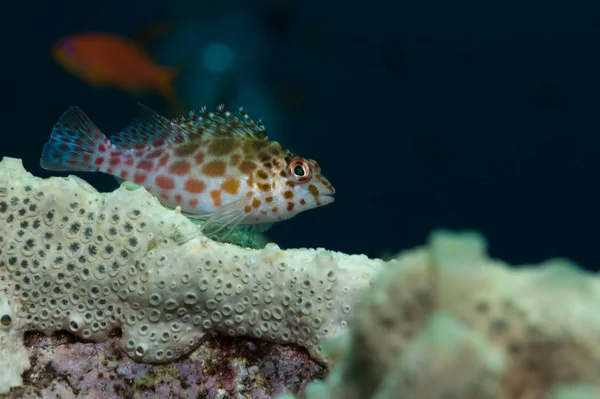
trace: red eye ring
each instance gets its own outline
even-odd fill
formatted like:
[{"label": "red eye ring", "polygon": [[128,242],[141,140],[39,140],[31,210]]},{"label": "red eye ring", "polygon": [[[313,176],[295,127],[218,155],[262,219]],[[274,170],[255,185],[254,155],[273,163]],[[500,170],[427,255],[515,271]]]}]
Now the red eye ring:
[{"label": "red eye ring", "polygon": [[312,172],[310,167],[308,163],[302,159],[300,158],[294,160],[289,164],[288,168],[288,172],[290,176],[298,182],[302,183],[310,180]]}]

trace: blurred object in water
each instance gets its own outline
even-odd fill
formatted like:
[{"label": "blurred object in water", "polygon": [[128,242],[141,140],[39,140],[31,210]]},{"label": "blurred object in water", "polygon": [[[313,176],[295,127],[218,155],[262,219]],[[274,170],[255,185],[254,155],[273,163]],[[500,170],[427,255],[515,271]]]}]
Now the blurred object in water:
[{"label": "blurred object in water", "polygon": [[232,49],[227,44],[219,43],[213,43],[206,47],[203,54],[203,65],[208,71],[220,73],[229,70],[232,66],[234,57]]},{"label": "blurred object in water", "polygon": [[147,91],[157,91],[174,109],[176,113],[185,112],[174,86],[174,81],[181,72],[182,68],[158,65],[145,50],[135,44],[132,40],[104,32],[89,32],[74,34],[56,41],[52,46],[52,56],[59,65],[89,85],[96,88],[113,87],[135,95],[139,95]]}]

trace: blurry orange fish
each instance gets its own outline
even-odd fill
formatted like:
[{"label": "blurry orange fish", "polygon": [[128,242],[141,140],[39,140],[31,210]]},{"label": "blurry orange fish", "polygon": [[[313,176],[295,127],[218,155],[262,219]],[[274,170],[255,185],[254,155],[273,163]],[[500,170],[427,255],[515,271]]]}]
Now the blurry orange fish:
[{"label": "blurry orange fish", "polygon": [[149,54],[130,40],[112,34],[99,32],[88,32],[75,34],[61,39],[55,42],[52,47],[52,54],[55,61],[61,66],[88,84],[97,87],[115,87],[130,93],[137,94],[149,90],[154,90],[158,92],[171,104],[177,104],[178,101],[173,82],[180,72],[178,68],[156,64]]}]

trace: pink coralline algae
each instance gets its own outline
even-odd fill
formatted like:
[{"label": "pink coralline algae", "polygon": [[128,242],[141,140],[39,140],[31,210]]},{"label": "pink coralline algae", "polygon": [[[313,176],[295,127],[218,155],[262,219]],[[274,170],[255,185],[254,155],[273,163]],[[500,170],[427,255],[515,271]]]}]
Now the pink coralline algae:
[{"label": "pink coralline algae", "polygon": [[12,391],[5,397],[30,399],[111,398],[153,399],[162,398],[205,398],[209,399],[228,398],[249,398],[256,399],[271,398],[285,392],[301,393],[308,382],[324,378],[325,370],[311,359],[304,350],[294,347],[281,346],[242,339],[234,339],[216,336],[208,340],[190,356],[168,364],[157,365],[136,363],[118,349],[118,337],[113,337],[102,343],[82,342],[67,334],[60,334],[50,337],[39,334],[29,334],[26,339],[26,345],[30,354],[32,368],[24,374],[25,385]]}]

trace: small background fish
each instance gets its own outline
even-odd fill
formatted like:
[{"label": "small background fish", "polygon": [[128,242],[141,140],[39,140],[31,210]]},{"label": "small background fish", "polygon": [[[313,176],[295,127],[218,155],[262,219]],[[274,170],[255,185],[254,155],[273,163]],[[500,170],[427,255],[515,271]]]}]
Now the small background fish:
[{"label": "small background fish", "polygon": [[[172,106],[172,112],[179,114],[185,110],[175,89],[174,82],[183,69],[178,67],[158,65],[144,49],[132,40],[109,33],[103,32],[74,33],[55,42],[52,47],[52,54],[55,61],[62,67],[93,87],[113,87],[137,95],[152,90],[157,92]],[[157,38],[149,35],[152,31],[145,30],[141,34],[145,40]]]},{"label": "small background fish", "polygon": [[40,164],[46,170],[95,171],[104,172],[143,186],[170,208],[178,206],[191,217],[209,221],[205,225],[219,224],[227,226],[268,224],[291,218],[300,212],[333,202],[334,188],[322,174],[317,161],[299,157],[276,142],[269,140],[263,126],[254,122],[246,113],[240,110],[241,120],[220,106],[218,114],[203,110],[202,115],[192,115],[188,118],[171,121],[143,106],[139,117],[124,130],[108,139],[90,119],[77,107],[72,107],[61,116],[44,148]]}]

